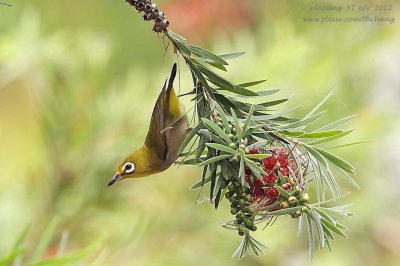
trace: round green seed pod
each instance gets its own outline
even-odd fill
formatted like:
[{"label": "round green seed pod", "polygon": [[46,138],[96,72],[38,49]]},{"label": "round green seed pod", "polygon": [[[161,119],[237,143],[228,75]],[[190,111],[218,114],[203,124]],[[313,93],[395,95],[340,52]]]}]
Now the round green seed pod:
[{"label": "round green seed pod", "polygon": [[293,196],[290,196],[287,200],[289,204],[289,205],[294,206],[297,202],[297,198]]},{"label": "round green seed pod", "polygon": [[244,144],[240,144],[239,147],[239,148],[244,150],[246,147]]},{"label": "round green seed pod", "polygon": [[248,206],[244,208],[244,211],[250,214],[253,214],[255,212],[255,208],[252,206]]},{"label": "round green seed pod", "polygon": [[234,215],[236,215],[239,211],[239,209],[237,208],[232,208],[231,210],[231,214]]},{"label": "round green seed pod", "polygon": [[240,236],[244,236],[245,233],[242,231],[238,231],[238,235]]},{"label": "round green seed pod", "polygon": [[236,144],[232,142],[232,143],[229,144],[229,148],[234,149],[238,148],[237,147]]},{"label": "round green seed pod", "polygon": [[228,134],[228,136],[231,140],[235,140],[234,139],[235,136],[232,134]]},{"label": "round green seed pod", "polygon": [[248,202],[251,202],[252,200],[252,195],[248,194],[245,196],[245,200]]},{"label": "round green seed pod", "polygon": [[246,206],[246,202],[245,199],[241,198],[241,200],[240,198],[238,202],[240,207],[242,207]]},{"label": "round green seed pod", "polygon": [[231,196],[233,197],[229,198],[229,201],[232,203],[237,202],[237,198],[238,200],[237,196]]},{"label": "round green seed pod", "polygon": [[257,226],[254,225],[249,228],[251,231],[256,231],[257,230]]},{"label": "round green seed pod", "polygon": [[302,206],[301,211],[302,212],[307,213],[309,210],[309,208],[305,206]]},{"label": "round green seed pod", "polygon": [[286,201],[284,201],[280,203],[280,207],[281,209],[285,209],[289,207],[289,203]]},{"label": "round green seed pod", "polygon": [[304,202],[308,202],[310,198],[308,193],[303,193],[301,197],[301,201]]},{"label": "round green seed pod", "polygon": [[248,219],[244,219],[244,224],[247,228],[253,225],[253,221]]},{"label": "round green seed pod", "polygon": [[234,184],[232,183],[230,183],[228,187],[228,190],[231,191],[235,191],[236,188]]}]

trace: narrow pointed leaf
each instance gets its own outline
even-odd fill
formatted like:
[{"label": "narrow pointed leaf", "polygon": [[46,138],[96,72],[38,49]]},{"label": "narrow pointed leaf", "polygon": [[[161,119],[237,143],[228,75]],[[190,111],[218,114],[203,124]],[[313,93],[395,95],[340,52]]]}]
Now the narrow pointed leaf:
[{"label": "narrow pointed leaf", "polygon": [[231,53],[219,55],[219,57],[225,60],[229,60],[239,57],[244,54],[246,53],[244,52],[233,52],[235,53]]}]

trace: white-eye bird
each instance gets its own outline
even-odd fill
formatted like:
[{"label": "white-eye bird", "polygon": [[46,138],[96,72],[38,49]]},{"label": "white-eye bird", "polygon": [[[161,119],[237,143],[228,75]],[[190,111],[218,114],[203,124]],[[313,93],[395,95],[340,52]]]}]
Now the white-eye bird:
[{"label": "white-eye bird", "polygon": [[176,75],[177,67],[174,63],[168,82],[166,81],[158,98],[153,111],[149,128],[145,141],[142,147],[126,157],[118,167],[115,174],[109,182],[108,187],[118,181],[127,178],[138,178],[147,176],[164,171],[172,165],[177,158],[179,149],[182,143],[190,131],[188,118],[183,105],[177,96],[173,88],[173,83]]}]

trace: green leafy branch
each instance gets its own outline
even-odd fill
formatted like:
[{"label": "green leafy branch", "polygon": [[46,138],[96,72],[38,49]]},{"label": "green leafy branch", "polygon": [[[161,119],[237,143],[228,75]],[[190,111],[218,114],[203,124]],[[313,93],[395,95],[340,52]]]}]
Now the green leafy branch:
[{"label": "green leafy branch", "polygon": [[165,28],[162,32],[172,43],[175,53],[181,56],[192,74],[194,90],[188,94],[193,95],[194,109],[193,129],[181,146],[178,164],[199,166],[204,168],[200,179],[191,189],[200,189],[199,197],[208,186],[210,202],[217,208],[225,197],[230,203],[231,213],[236,218],[223,224],[224,228],[235,230],[243,239],[234,256],[241,258],[251,251],[257,255],[262,252],[264,246],[251,236],[251,232],[258,230],[257,225],[264,224],[264,228],[271,225],[281,216],[290,216],[294,219],[299,219],[298,235],[306,228],[309,241],[309,256],[313,258],[315,243],[320,249],[326,246],[330,249],[335,236],[347,237],[344,231],[348,229],[338,221],[353,214],[348,209],[348,205],[341,205],[341,193],[339,184],[335,177],[339,175],[358,188],[352,176],[356,173],[354,167],[343,159],[328,151],[333,148],[358,144],[358,142],[332,146],[331,142],[339,140],[354,131],[341,128],[355,116],[345,117],[314,130],[311,125],[321,119],[326,113],[322,108],[333,92],[329,94],[307,114],[301,118],[292,117],[299,107],[279,111],[275,109],[289,99],[270,99],[278,90],[254,90],[255,86],[262,84],[266,80],[258,80],[236,84],[218,73],[227,72],[228,61],[241,56],[245,52],[238,52],[218,55],[206,49],[189,44],[183,37]]}]

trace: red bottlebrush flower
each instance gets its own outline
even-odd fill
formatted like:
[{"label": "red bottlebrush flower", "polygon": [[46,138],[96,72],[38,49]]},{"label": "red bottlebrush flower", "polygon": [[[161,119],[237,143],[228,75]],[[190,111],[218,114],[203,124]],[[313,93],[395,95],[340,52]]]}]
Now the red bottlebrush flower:
[{"label": "red bottlebrush flower", "polygon": [[255,148],[253,150],[252,148],[249,152],[249,154],[260,154],[259,150]]},{"label": "red bottlebrush flower", "polygon": [[275,166],[278,160],[277,159],[275,156],[271,156],[266,158],[263,160],[263,165],[266,171],[267,170],[273,170],[273,169]]},{"label": "red bottlebrush flower", "polygon": [[274,171],[272,170],[268,170],[266,174],[266,175],[263,176],[264,183],[265,181],[267,184],[271,184],[275,183],[278,179],[278,178]]},{"label": "red bottlebrush flower", "polygon": [[288,177],[289,175],[289,169],[286,167],[281,167],[280,166],[279,171],[282,175],[283,176],[284,176]]},{"label": "red bottlebrush flower", "polygon": [[287,167],[289,162],[288,159],[288,151],[285,149],[281,149],[277,151],[277,159],[280,165],[280,167]]},{"label": "red bottlebrush flower", "polygon": [[255,179],[253,183],[252,183],[250,187],[251,193],[254,199],[255,198],[260,198],[264,196],[264,191],[263,187],[264,185],[262,181],[258,179]]},{"label": "red bottlebrush flower", "polygon": [[268,198],[273,199],[279,198],[278,197],[279,195],[279,191],[274,187],[272,187],[268,189],[266,195]]}]

